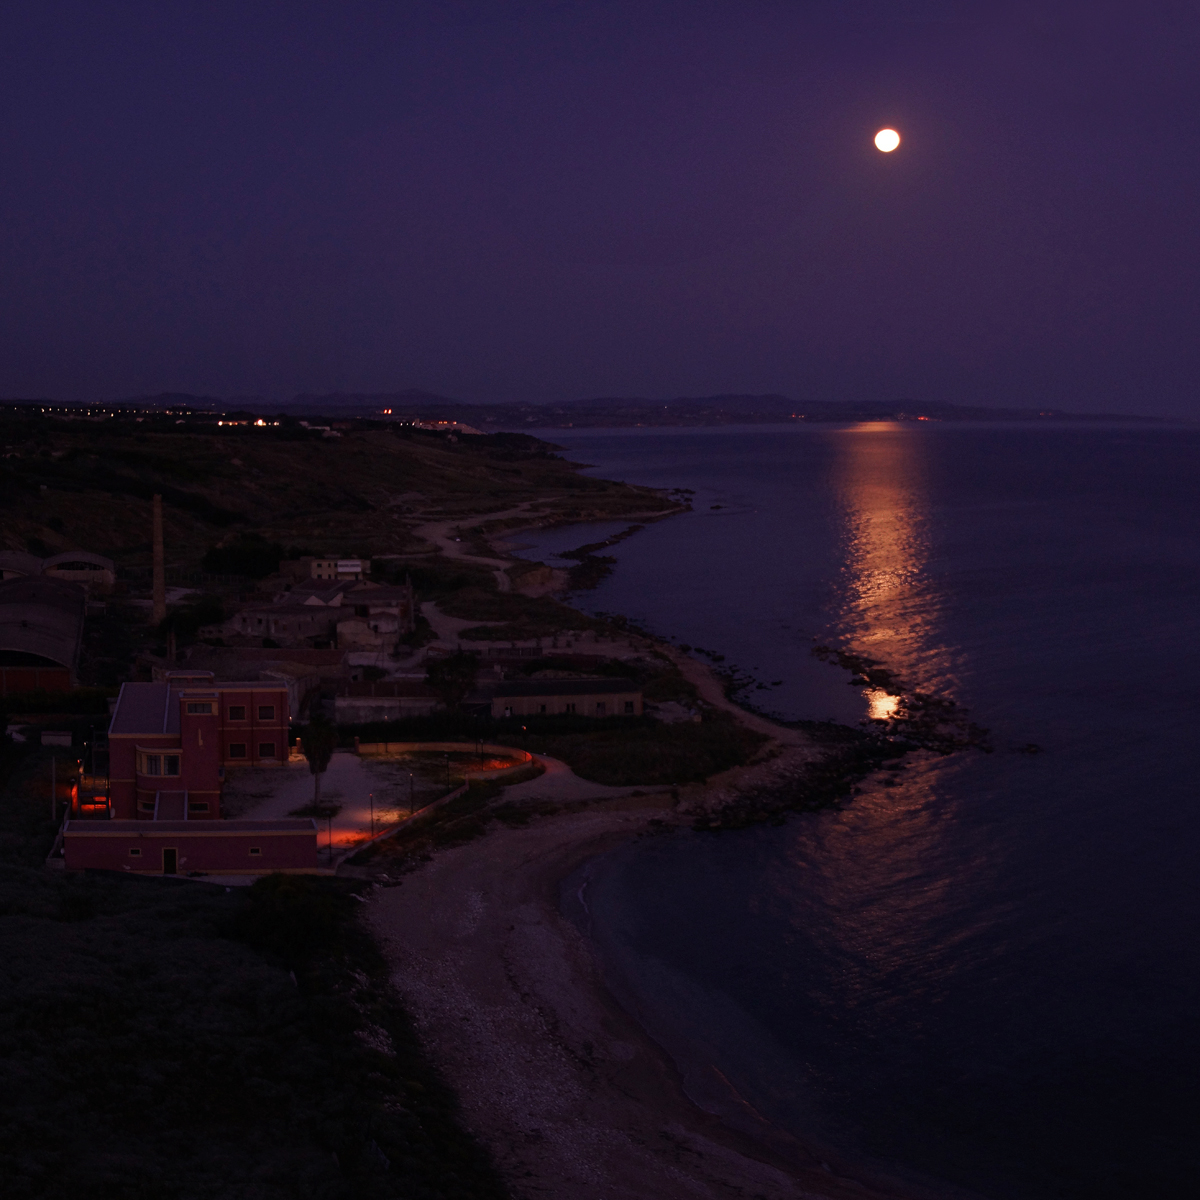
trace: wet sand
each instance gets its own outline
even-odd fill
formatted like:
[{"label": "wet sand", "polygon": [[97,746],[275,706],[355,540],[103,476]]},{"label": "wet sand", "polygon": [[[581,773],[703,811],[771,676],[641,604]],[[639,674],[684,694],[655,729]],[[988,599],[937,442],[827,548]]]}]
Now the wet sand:
[{"label": "wet sand", "polygon": [[[763,1122],[761,1136],[749,1137],[695,1106],[683,1092],[673,1063],[609,994],[587,939],[559,912],[561,882],[585,861],[651,829],[650,821],[676,824],[704,805],[705,788],[675,803],[668,793],[607,799],[515,829],[498,828],[473,843],[440,852],[396,887],[377,889],[368,913],[391,963],[394,979],[430,1053],[461,1100],[465,1123],[490,1149],[515,1196],[575,1200],[580,1197],[693,1198],[899,1197],[900,1193],[869,1183],[841,1164],[825,1165],[815,1153]],[[766,763],[725,773],[723,789],[760,782],[806,752],[794,747]]]}]

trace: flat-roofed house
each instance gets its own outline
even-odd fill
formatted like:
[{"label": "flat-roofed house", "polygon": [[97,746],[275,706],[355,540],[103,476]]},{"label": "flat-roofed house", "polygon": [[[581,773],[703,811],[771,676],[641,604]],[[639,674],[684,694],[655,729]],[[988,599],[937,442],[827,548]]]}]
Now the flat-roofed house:
[{"label": "flat-roofed house", "polygon": [[65,824],[63,840],[65,866],[69,869],[105,869],[145,875],[259,875],[267,873],[314,873],[318,872],[317,831],[313,819],[207,822],[162,820],[152,822],[117,820],[70,820]]},{"label": "flat-roofed house", "polygon": [[286,685],[264,681],[219,683],[207,672],[178,672],[157,683],[124,683],[110,722],[110,805],[114,820],[219,820],[226,767],[281,765],[287,761],[288,698]]},{"label": "flat-roofed house", "polygon": [[306,556],[293,560],[286,560],[280,564],[280,572],[286,577],[298,580],[313,579],[339,581],[361,581],[370,571],[370,561],[359,558],[323,558],[311,556]]},{"label": "flat-roofed house", "polygon": [[256,638],[268,638],[282,646],[312,646],[317,642],[329,644],[336,635],[336,614],[321,603],[284,603],[248,607],[235,614],[226,624],[228,633]]},{"label": "flat-roofed house", "polygon": [[491,714],[495,718],[523,716],[575,715],[596,718],[619,716],[641,716],[643,712],[643,698],[641,689],[631,681],[610,679],[547,679],[507,682],[496,685],[493,693]]},{"label": "flat-roofed house", "polygon": [[391,721],[433,714],[438,704],[437,697],[423,680],[385,681],[346,682],[338,687],[335,699],[335,717],[338,722],[350,724],[380,721]]},{"label": "flat-roofed house", "polygon": [[106,869],[141,874],[219,874],[310,873],[318,870],[316,825],[312,819],[222,820],[221,795],[227,766],[283,766],[287,753],[288,709],[286,688],[261,681],[219,684],[208,671],[171,672],[162,682],[124,684],[109,729],[110,765],[109,819],[90,819],[77,805],[63,827],[63,864],[69,869]]},{"label": "flat-roofed house", "polygon": [[337,619],[337,645],[344,649],[392,651],[401,637],[415,628],[415,602],[411,585],[384,586],[366,584],[344,594]]}]

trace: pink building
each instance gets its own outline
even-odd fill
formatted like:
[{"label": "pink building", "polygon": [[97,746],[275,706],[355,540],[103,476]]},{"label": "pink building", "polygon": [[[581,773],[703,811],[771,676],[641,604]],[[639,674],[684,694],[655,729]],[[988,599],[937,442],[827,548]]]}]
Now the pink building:
[{"label": "pink building", "polygon": [[164,682],[124,684],[111,719],[109,735],[110,779],[108,820],[82,813],[77,800],[63,830],[63,855],[67,869],[107,869],[143,874],[262,874],[276,871],[305,873],[318,870],[316,824],[311,819],[229,821],[221,819],[221,798],[227,768],[240,766],[281,766],[286,762],[289,712],[286,685],[261,682],[217,683],[210,672],[169,672]]},{"label": "pink building", "polygon": [[218,820],[221,815],[221,796],[227,766],[280,766],[286,761],[289,713],[286,685],[265,682],[215,683],[210,672],[173,672],[161,683],[124,683],[110,725],[110,803],[114,820]]},{"label": "pink building", "polygon": [[287,819],[270,821],[186,821],[70,820],[64,829],[63,848],[66,869],[107,869],[139,874],[196,875],[254,875],[272,872],[313,873],[318,869],[317,830],[312,819]]}]

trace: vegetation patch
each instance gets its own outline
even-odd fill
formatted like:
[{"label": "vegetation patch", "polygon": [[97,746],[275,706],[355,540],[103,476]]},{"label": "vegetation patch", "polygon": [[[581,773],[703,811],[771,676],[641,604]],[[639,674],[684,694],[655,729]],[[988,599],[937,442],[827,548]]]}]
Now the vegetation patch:
[{"label": "vegetation patch", "polygon": [[543,718],[539,724],[527,720],[528,730],[516,730],[502,739],[519,747],[546,754],[566,762],[577,775],[591,781],[612,786],[669,785],[700,782],[717,773],[747,762],[767,740],[766,736],[747,729],[727,713],[712,713],[699,723],[664,724],[648,718],[605,721],[603,728],[568,730],[554,727],[559,718]]},{"label": "vegetation patch", "polygon": [[521,806],[512,804],[494,804],[507,785],[535,778],[543,772],[540,764],[534,763],[525,771],[503,780],[471,780],[463,793],[418,815],[404,825],[392,836],[375,843],[351,858],[352,865],[399,861],[410,869],[429,859],[435,851],[465,844],[483,835],[495,820],[508,824],[527,822],[534,813],[526,817],[514,816]]},{"label": "vegetation patch", "polygon": [[54,832],[45,811],[42,752],[2,751],[0,767],[16,768],[0,796],[0,1177],[13,1200],[60,1195],[97,1200],[206,1200],[217,1195],[262,1200],[396,1200],[422,1197],[456,1200],[501,1200],[506,1191],[482,1149],[462,1130],[454,1097],[428,1062],[388,980],[385,965],[360,920],[354,883],[300,876],[269,876],[249,888],[225,888],[176,880],[51,872],[40,865]]}]

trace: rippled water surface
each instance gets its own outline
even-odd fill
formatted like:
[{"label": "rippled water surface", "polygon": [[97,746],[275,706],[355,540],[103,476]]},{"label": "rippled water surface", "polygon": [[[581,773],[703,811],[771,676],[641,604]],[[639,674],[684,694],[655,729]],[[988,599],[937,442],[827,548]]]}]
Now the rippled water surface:
[{"label": "rippled water surface", "polygon": [[[723,654],[773,686],[752,693],[763,706],[793,716],[859,720],[872,701],[808,653],[814,639],[835,638],[886,663],[914,685],[955,698],[992,730],[997,752],[911,762],[894,788],[875,782],[845,810],[739,832],[646,838],[592,865],[564,890],[571,908],[580,892],[614,989],[678,1061],[694,1098],[749,1128],[763,1121],[846,1154],[992,1197],[1190,1197],[1200,1176],[1198,885],[1197,744],[1200,433],[1148,426],[881,426],[563,433],[570,455],[612,478],[695,489],[695,512],[656,525],[612,549],[618,568],[584,603],[640,618],[657,631]],[[555,531],[525,551],[535,557],[590,539]],[[1030,741],[1046,747],[1037,757],[1015,752]]]}]

